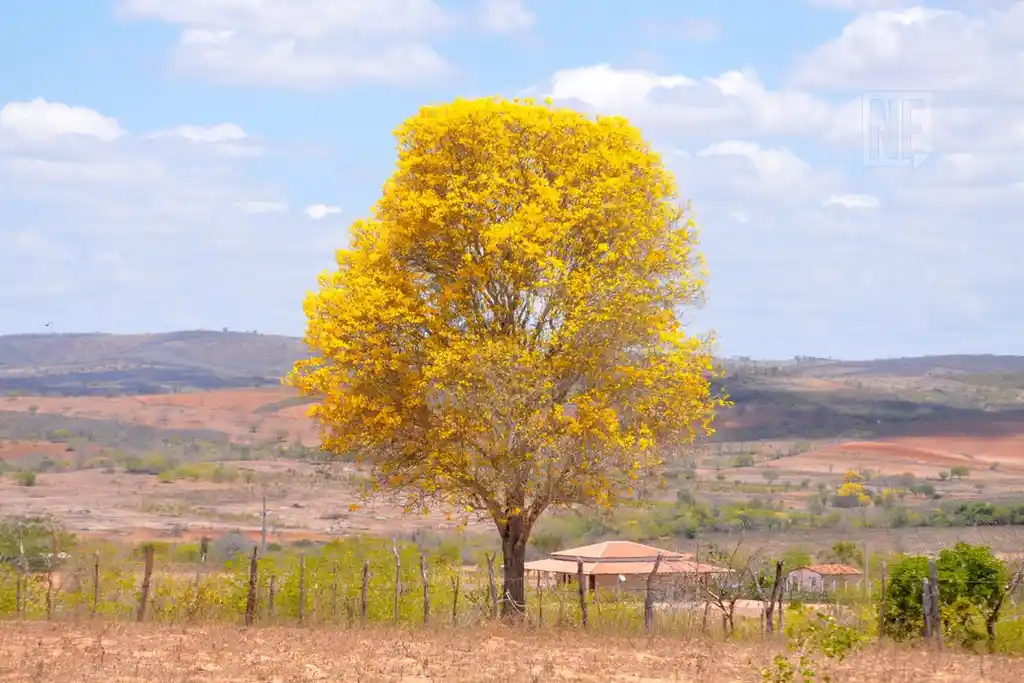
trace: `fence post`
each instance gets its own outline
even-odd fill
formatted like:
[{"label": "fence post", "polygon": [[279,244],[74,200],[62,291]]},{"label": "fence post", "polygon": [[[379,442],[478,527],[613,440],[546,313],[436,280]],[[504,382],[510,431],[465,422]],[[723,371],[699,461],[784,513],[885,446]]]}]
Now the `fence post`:
[{"label": "fence post", "polygon": [[336,560],[333,565],[332,588],[332,623],[337,624],[338,622],[338,600],[339,578],[339,564]]},{"label": "fence post", "polygon": [[931,609],[932,615],[931,620],[933,632],[937,647],[941,649],[943,645],[941,613],[940,609],[941,605],[938,578],[936,564],[934,558],[929,558],[929,574],[931,589]]},{"label": "fence post", "polygon": [[587,587],[585,581],[586,578],[584,573],[583,562],[581,558],[577,558],[577,574],[579,593],[579,600],[581,611],[581,621],[584,628],[588,627],[588,616],[586,595]]},{"label": "fence post", "polygon": [[885,633],[887,598],[887,587],[886,583],[887,579],[887,569],[885,561],[883,560],[880,567],[880,592],[879,615],[878,634],[879,638],[883,637]]},{"label": "fence post", "polygon": [[269,577],[268,594],[268,603],[267,610],[269,619],[275,617],[275,608],[276,588],[277,576],[273,575]]},{"label": "fence post", "polygon": [[366,626],[368,607],[368,588],[370,568],[369,561],[364,561],[362,572],[361,595],[361,619],[362,625]]},{"label": "fence post", "polygon": [[924,578],[922,581],[922,609],[924,620],[924,639],[929,642],[932,638],[932,619],[931,596],[931,590],[929,578]]},{"label": "fence post", "polygon": [[254,546],[250,560],[248,591],[245,610],[244,623],[246,627],[250,627],[254,623],[256,611],[257,599],[258,573],[258,546]]},{"label": "fence post", "polygon": [[136,618],[136,622],[141,622],[145,619],[146,606],[148,601],[154,562],[155,548],[152,544],[147,544],[143,546],[144,558],[144,572]]},{"label": "fence post", "polygon": [[460,584],[460,576],[458,572],[452,577],[453,593],[452,618],[452,625],[453,627],[457,625],[458,604]]},{"label": "fence post", "polygon": [[[653,627],[653,612],[654,604],[653,583],[663,558],[663,554],[659,552],[657,556],[651,571],[647,577],[644,604],[644,625],[647,632],[651,631]],[[582,574],[582,564],[578,564],[578,572]]]},{"label": "fence post", "polygon": [[46,605],[46,612],[48,620],[52,619],[54,610],[53,596],[54,580],[54,573],[55,565],[57,560],[58,548],[57,534],[53,531],[51,541],[51,551],[49,561],[47,567],[47,582]]},{"label": "fence post", "polygon": [[15,611],[16,617],[20,618],[25,600],[24,591],[27,590],[27,586],[23,586],[23,570],[21,565],[19,562],[15,576],[16,580],[16,596]]},{"label": "fence post", "polygon": [[494,569],[494,564],[495,555],[493,554],[486,555],[488,567],[489,589],[489,594],[492,606],[492,619],[498,619],[498,602]]},{"label": "fence post", "polygon": [[538,627],[543,627],[543,593],[541,581],[541,572],[538,571],[536,575],[536,588],[538,603]]},{"label": "fence post", "polygon": [[94,552],[93,559],[93,566],[92,581],[93,585],[91,613],[94,617],[97,614],[100,594],[100,561],[98,552]]},{"label": "fence post", "polygon": [[395,559],[395,576],[394,587],[393,610],[393,617],[396,624],[399,622],[400,614],[400,598],[402,590],[401,575],[401,564],[400,555],[395,540],[393,539],[393,552]]},{"label": "fence post", "polygon": [[428,574],[425,555],[420,554],[420,571],[423,583],[423,596],[424,624],[429,623],[430,615],[430,598]]},{"label": "fence post", "polygon": [[306,557],[304,553],[299,556],[299,593],[298,616],[299,624],[303,625],[305,621],[306,595]]}]

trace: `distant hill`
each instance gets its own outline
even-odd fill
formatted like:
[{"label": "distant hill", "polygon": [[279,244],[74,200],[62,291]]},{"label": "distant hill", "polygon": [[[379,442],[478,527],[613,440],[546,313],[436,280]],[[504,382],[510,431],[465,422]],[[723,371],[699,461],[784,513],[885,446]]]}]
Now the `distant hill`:
[{"label": "distant hill", "polygon": [[42,395],[103,395],[160,393],[179,391],[276,385],[297,359],[305,355],[305,347],[299,338],[238,332],[182,331],[162,334],[123,335],[103,334],[0,335],[0,392]]},{"label": "distant hill", "polygon": [[932,375],[1024,373],[1024,356],[983,354],[960,354],[878,359],[857,361],[848,361],[832,359],[804,358],[781,361],[742,359],[731,358],[723,360],[723,365],[731,372],[751,372],[757,374],[759,369],[772,368],[772,374],[796,377],[834,378],[864,376],[916,377]]},{"label": "distant hill", "polygon": [[[99,334],[0,335],[0,394],[91,396],[162,393],[279,385],[281,378],[307,351],[299,338],[243,332],[185,331],[160,334],[126,335]],[[729,374],[722,382],[731,395],[749,405],[786,406],[787,413],[816,414],[823,420],[825,410],[857,415],[859,420],[879,421],[878,411],[911,413],[932,412],[939,406],[964,410],[1008,409],[1024,406],[1024,356],[949,355],[860,361],[802,358],[783,361],[760,361],[743,358],[722,360]]]}]

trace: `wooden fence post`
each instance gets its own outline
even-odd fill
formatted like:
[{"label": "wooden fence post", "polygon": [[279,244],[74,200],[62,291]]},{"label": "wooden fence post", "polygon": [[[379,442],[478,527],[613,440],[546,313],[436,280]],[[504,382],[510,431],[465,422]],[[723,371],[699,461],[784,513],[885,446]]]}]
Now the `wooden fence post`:
[{"label": "wooden fence post", "polygon": [[91,614],[94,616],[97,614],[100,594],[100,561],[98,552],[94,552],[93,561],[92,583],[93,583]]},{"label": "wooden fence post", "polygon": [[879,638],[884,637],[886,626],[887,592],[887,569],[885,561],[882,560],[880,570],[880,592],[879,615],[878,634]]},{"label": "wooden fence post", "polygon": [[277,576],[273,575],[269,577],[268,594],[268,601],[267,610],[269,619],[275,617],[275,605]]},{"label": "wooden fence post", "polygon": [[258,546],[254,546],[250,560],[248,591],[245,610],[244,621],[244,625],[248,627],[252,626],[255,620],[257,601],[258,571]]},{"label": "wooden fence post", "polygon": [[57,533],[53,531],[51,541],[51,551],[47,569],[46,615],[48,620],[52,619],[54,610],[54,596],[53,592],[54,586],[54,571],[58,553]]},{"label": "wooden fence post", "polygon": [[332,590],[332,623],[337,624],[338,622],[338,600],[339,578],[339,564],[336,560],[333,565]]},{"label": "wooden fence post", "polygon": [[587,590],[586,579],[584,572],[583,562],[581,558],[577,558],[577,574],[579,594],[579,600],[581,611],[581,623],[585,629],[588,625],[588,617],[586,593]]},{"label": "wooden fence post", "polygon": [[937,647],[941,649],[943,645],[941,613],[941,606],[938,577],[936,564],[933,558],[929,560],[929,574],[931,590],[931,598],[930,602],[932,615],[931,620],[933,632]]},{"label": "wooden fence post", "polygon": [[460,576],[458,572],[452,577],[453,593],[452,616],[452,625],[453,627],[457,625],[458,606],[460,583]]},{"label": "wooden fence post", "polygon": [[16,596],[15,611],[16,617],[20,618],[25,600],[24,592],[27,586],[23,587],[23,570],[19,562],[15,575],[16,581]]},{"label": "wooden fence post", "polygon": [[541,574],[538,570],[536,578],[536,588],[538,603],[538,627],[543,627],[543,593],[541,581]]},{"label": "wooden fence post", "polygon": [[393,552],[395,559],[395,576],[394,587],[393,610],[393,617],[396,624],[399,622],[400,614],[400,598],[402,590],[401,575],[401,564],[400,555],[395,541],[393,538]]},{"label": "wooden fence post", "polygon": [[[653,627],[654,597],[653,588],[653,583],[663,558],[663,554],[659,552],[657,556],[651,571],[647,577],[644,604],[644,625],[647,632],[651,631]],[[582,574],[582,562],[578,566],[578,573]]]},{"label": "wooden fence post", "polygon": [[426,559],[424,555],[420,553],[420,571],[423,583],[423,606],[424,614],[423,618],[424,624],[429,623],[430,615],[430,600],[429,583]]},{"label": "wooden fence post", "polygon": [[299,577],[298,616],[299,624],[303,625],[305,621],[306,597],[306,557],[304,553],[299,556]]},{"label": "wooden fence post", "polygon": [[922,609],[924,620],[924,639],[929,642],[932,638],[932,619],[931,596],[931,590],[929,578],[924,578],[922,581]]},{"label": "wooden fence post", "polygon": [[490,554],[486,556],[488,566],[489,592],[492,608],[492,619],[498,619],[498,600],[495,579],[494,564],[495,554]]},{"label": "wooden fence post", "polygon": [[142,622],[145,617],[146,607],[148,600],[151,583],[151,579],[154,563],[155,547],[151,544],[147,544],[143,546],[144,558],[144,571],[136,617],[136,622]]},{"label": "wooden fence post", "polygon": [[364,562],[362,570],[361,595],[361,621],[364,626],[366,625],[368,609],[368,589],[370,570],[370,565],[368,560]]}]

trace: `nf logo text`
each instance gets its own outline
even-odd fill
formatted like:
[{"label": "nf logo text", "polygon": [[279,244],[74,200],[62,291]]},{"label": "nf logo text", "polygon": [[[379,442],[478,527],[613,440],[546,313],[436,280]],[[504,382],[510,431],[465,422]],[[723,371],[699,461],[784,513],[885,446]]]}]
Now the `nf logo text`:
[{"label": "nf logo text", "polygon": [[909,167],[917,170],[932,152],[932,101],[930,93],[912,92],[878,91],[864,93],[862,97],[863,129],[863,157],[865,166]]}]

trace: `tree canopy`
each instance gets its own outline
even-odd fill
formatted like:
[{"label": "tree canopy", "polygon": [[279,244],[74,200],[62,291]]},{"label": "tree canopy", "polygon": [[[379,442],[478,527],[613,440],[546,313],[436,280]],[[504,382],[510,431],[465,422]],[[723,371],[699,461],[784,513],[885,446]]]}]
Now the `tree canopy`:
[{"label": "tree canopy", "polygon": [[677,196],[674,178],[635,127],[620,117],[597,117],[533,102],[487,98],[425,107],[396,130],[398,163],[370,217],[353,223],[350,246],[337,253],[337,270],[323,275],[305,303],[311,358],[297,363],[289,382],[320,401],[311,410],[321,425],[325,450],[356,455],[372,466],[380,488],[404,492],[410,510],[438,501],[490,516],[503,538],[507,598],[521,605],[525,544],[538,517],[552,505],[586,503],[609,506],[632,495],[632,482],[658,468],[668,454],[711,432],[715,408],[724,402],[710,386],[714,371],[710,337],[688,334],[680,313],[704,300],[704,264],[697,250],[695,222]]}]

